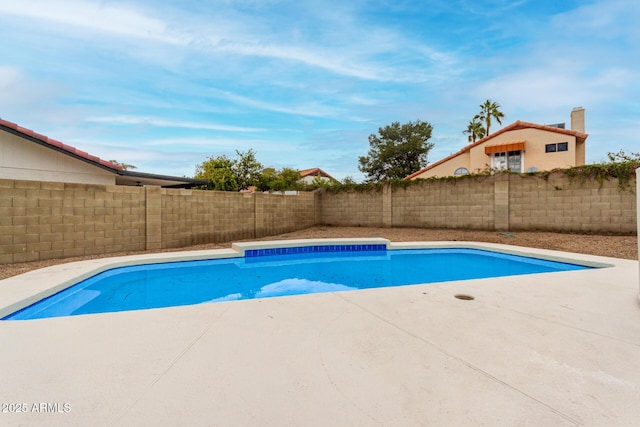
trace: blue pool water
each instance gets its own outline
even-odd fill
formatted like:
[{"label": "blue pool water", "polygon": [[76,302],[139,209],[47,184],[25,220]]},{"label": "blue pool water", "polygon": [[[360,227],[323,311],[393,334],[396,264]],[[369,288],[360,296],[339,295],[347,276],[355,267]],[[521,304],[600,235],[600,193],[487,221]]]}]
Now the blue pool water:
[{"label": "blue pool water", "polygon": [[8,316],[2,320],[20,320],[187,305],[202,303],[371,288],[493,277],[584,269],[589,267],[471,249],[423,249],[386,251],[374,246],[373,250],[359,250],[343,252],[325,252],[299,248],[286,251],[302,253],[273,254],[276,252],[253,253],[247,257],[134,266],[117,268],[103,272]]}]

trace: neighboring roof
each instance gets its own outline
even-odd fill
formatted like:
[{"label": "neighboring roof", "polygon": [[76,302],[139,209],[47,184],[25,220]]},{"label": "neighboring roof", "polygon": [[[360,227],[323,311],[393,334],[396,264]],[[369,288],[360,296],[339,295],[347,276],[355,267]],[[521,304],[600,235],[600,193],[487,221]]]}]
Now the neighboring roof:
[{"label": "neighboring roof", "polygon": [[165,187],[189,187],[197,185],[206,185],[207,181],[191,179],[190,178],[151,174],[124,170],[122,166],[89,154],[76,148],[8,121],[0,119],[0,129],[8,132],[43,146],[85,162],[118,175],[115,182],[120,185],[159,185]]},{"label": "neighboring roof", "polygon": [[317,176],[324,177],[330,179],[334,181],[338,181],[337,180],[327,173],[321,169],[319,168],[310,168],[312,169],[307,169],[301,170],[299,171],[301,178],[303,178],[309,176]]},{"label": "neighboring roof", "polygon": [[50,148],[99,167],[113,171],[123,171],[122,166],[115,164],[111,162],[89,154],[74,147],[40,134],[11,122],[0,119],[0,128],[16,135],[30,140],[43,146]]},{"label": "neighboring roof", "polygon": [[[525,129],[536,129],[563,134],[568,135],[575,136],[578,142],[583,142],[587,139],[588,134],[572,130],[564,129],[552,126],[544,125],[521,121],[517,121],[509,125],[479,140],[472,144],[466,146],[459,151],[448,156],[404,178],[404,180],[409,180],[425,172],[458,156],[472,149],[473,148],[486,143],[492,139],[506,132],[511,131]],[[521,142],[520,140],[513,143]]]}]

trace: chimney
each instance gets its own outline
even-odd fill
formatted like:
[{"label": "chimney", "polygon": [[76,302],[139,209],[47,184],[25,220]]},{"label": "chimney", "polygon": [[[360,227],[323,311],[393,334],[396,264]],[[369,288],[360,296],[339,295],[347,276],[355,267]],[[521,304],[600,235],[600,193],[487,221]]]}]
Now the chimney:
[{"label": "chimney", "polygon": [[577,131],[585,134],[585,109],[582,107],[574,107],[571,112],[571,130]]}]

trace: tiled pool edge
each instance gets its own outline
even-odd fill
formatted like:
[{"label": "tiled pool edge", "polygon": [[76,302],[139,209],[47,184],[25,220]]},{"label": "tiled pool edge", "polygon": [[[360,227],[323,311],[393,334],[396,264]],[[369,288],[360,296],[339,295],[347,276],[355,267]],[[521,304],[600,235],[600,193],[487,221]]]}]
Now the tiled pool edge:
[{"label": "tiled pool edge", "polygon": [[351,252],[374,251],[387,251],[387,245],[374,244],[368,245],[363,244],[361,245],[322,245],[300,246],[281,248],[253,249],[246,250],[244,256],[248,258],[252,258],[264,256],[279,255],[301,254],[306,253]]},{"label": "tiled pool edge", "polygon": [[57,265],[29,272],[0,281],[0,301],[4,302],[0,309],[0,319],[37,301],[52,295],[84,279],[109,269],[127,266],[196,260],[245,257],[249,251],[282,250],[297,254],[296,249],[307,247],[324,247],[341,246],[336,250],[353,251],[362,250],[374,246],[382,250],[391,250],[429,248],[469,248],[571,263],[595,267],[614,267],[618,261],[628,261],[611,258],[489,243],[473,242],[409,242],[393,243],[386,239],[376,238],[363,239],[313,239],[268,241],[233,243],[231,249],[220,249],[199,251],[175,252],[104,258]]},{"label": "tiled pool edge", "polygon": [[[349,251],[374,250],[364,248],[374,246],[380,250],[387,250],[392,243],[387,239],[379,238],[346,238],[344,239],[315,239],[293,240],[281,240],[250,242],[233,243],[232,248],[240,253],[240,256],[245,256],[249,257],[265,255],[273,255],[291,253],[300,253],[298,248],[310,248],[317,247],[326,249],[318,252]],[[311,249],[306,252],[314,252]]]}]

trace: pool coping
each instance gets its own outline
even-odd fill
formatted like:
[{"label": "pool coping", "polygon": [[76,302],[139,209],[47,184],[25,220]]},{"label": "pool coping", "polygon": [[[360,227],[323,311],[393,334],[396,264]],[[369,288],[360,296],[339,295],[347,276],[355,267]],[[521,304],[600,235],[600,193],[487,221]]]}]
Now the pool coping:
[{"label": "pool coping", "polygon": [[460,248],[486,250],[507,254],[532,257],[547,260],[603,268],[616,266],[623,262],[637,262],[630,260],[533,248],[492,243],[456,241],[418,242],[394,242],[381,238],[332,238],[322,239],[277,240],[233,243],[230,248],[193,251],[184,251],[111,257],[60,264],[32,271],[0,281],[0,301],[4,301],[0,309],[0,318],[4,317],[69,287],[87,278],[110,269],[127,266],[198,260],[219,259],[244,257],[248,251],[270,248],[290,248],[314,246],[375,245],[386,245],[387,250],[439,248]]}]

